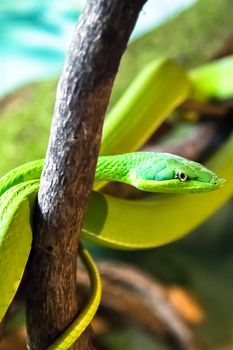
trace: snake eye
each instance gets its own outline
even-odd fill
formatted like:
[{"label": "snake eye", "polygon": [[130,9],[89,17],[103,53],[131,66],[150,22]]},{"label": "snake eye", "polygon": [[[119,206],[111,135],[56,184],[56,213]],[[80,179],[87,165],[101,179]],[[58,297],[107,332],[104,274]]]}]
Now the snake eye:
[{"label": "snake eye", "polygon": [[188,177],[185,173],[180,171],[181,172],[178,172],[176,176],[180,181],[185,182],[188,178]]}]

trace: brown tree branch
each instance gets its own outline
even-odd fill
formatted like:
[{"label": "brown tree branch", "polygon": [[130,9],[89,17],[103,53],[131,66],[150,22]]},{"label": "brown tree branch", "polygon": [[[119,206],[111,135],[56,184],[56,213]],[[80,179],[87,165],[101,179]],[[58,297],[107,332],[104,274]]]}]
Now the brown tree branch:
[{"label": "brown tree branch", "polygon": [[191,99],[189,99],[182,103],[183,104],[179,107],[184,110],[191,111],[207,115],[210,115],[213,119],[214,117],[218,118],[221,118],[226,117],[227,112],[228,108],[226,104],[222,103],[218,103],[202,102]]},{"label": "brown tree branch", "polygon": [[42,176],[34,227],[34,241],[29,266],[27,309],[28,330],[30,349],[35,350],[45,349],[55,339],[77,314],[76,287],[76,258],[81,228],[88,197],[91,191],[100,142],[104,115],[106,111],[113,82],[118,69],[121,57],[125,49],[131,32],[141,9],[146,0],[89,0],[85,10],[76,27],[65,67],[58,87],[56,104],[44,170]]}]

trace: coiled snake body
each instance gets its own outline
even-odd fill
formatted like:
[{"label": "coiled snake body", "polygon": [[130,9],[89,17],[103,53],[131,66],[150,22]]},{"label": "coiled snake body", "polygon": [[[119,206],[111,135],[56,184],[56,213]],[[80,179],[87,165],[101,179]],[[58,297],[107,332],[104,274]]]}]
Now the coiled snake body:
[{"label": "coiled snake body", "polygon": [[[40,183],[40,176],[43,165],[43,160],[38,160],[24,165],[11,171],[0,180],[0,194],[1,198],[0,207],[0,283],[1,287],[0,302],[0,320],[3,318],[15,294],[21,279],[29,254],[32,240],[31,219],[33,214],[34,206]],[[117,181],[129,184],[141,190],[152,192],[176,193],[191,192],[200,192],[214,190],[222,186],[224,180],[219,178],[213,173],[200,164],[171,154],[161,153],[140,152],[111,156],[101,156],[98,160],[95,177],[95,181]],[[81,313],[68,327],[65,331],[49,348],[50,350],[59,349],[64,350],[69,348],[84,330],[91,321],[99,305],[101,293],[101,286],[99,274],[88,252],[82,246],[79,252],[89,274],[92,294],[88,303]],[[119,237],[113,235],[109,232],[103,236],[98,232],[89,229],[88,217],[83,228],[83,239],[98,241],[101,244],[124,248],[141,248],[144,243],[148,247],[161,244],[161,237],[151,239],[145,232],[146,239],[142,236],[139,242],[128,229]],[[13,242],[23,240],[23,244],[15,249]]]}]

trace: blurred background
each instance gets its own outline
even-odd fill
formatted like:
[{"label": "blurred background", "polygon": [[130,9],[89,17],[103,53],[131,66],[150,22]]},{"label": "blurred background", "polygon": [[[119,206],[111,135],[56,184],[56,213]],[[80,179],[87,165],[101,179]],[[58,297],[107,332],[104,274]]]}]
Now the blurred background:
[{"label": "blurred background", "polygon": [[[0,3],[0,14],[1,18],[0,25],[1,36],[0,53],[1,57],[0,68],[2,75],[0,90],[1,95],[26,82],[33,81],[50,77],[60,73],[64,60],[65,54],[68,48],[74,25],[85,4],[84,0],[80,1],[70,0],[63,2],[56,0],[49,1],[27,0],[18,1],[14,0]],[[196,0],[166,0],[161,4],[151,1],[146,4],[140,16],[133,34],[132,39],[137,37],[151,28],[157,26],[171,16],[176,14],[192,4]]]},{"label": "blurred background", "polygon": [[[14,167],[27,161],[43,157],[46,149],[51,121],[57,81],[62,68],[75,23],[85,4],[85,1],[73,0],[59,1],[17,0],[10,0],[0,3],[0,70],[1,74],[0,89],[0,123],[1,157],[0,175]],[[111,259],[128,263],[150,274],[162,289],[164,296],[175,308],[177,313],[190,328],[200,345],[199,349],[228,350],[233,348],[232,332],[233,328],[233,239],[232,202],[226,204],[212,217],[189,235],[179,241],[160,248],[138,252],[122,252],[90,246],[97,259]],[[148,0],[141,14],[131,38],[128,49],[123,59],[112,96],[110,108],[120,97],[136,73],[152,59],[161,56],[173,57],[187,69],[194,67],[214,59],[233,54],[232,0],[165,0],[161,2]],[[124,313],[118,310],[118,317],[112,316],[113,321],[109,322],[108,317],[112,310],[107,308],[93,326],[98,334],[97,341],[102,349],[119,350],[117,349],[137,350],[143,348],[147,350],[162,350],[180,348],[167,340],[169,333],[166,328],[166,315],[159,326],[157,336],[150,330],[124,318]],[[0,349],[25,349],[25,330],[22,324],[24,313],[18,312],[8,328],[9,332]],[[165,142],[166,127],[150,141],[150,147]],[[183,136],[193,131],[186,125],[179,135]],[[225,138],[226,132],[224,127],[220,139]],[[228,107],[233,101],[226,101]]]}]

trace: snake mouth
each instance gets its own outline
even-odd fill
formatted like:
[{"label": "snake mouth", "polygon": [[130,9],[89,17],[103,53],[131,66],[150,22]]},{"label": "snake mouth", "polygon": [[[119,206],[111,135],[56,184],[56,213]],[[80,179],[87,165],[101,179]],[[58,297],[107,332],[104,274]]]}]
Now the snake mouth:
[{"label": "snake mouth", "polygon": [[216,175],[216,177],[212,179],[211,183],[213,186],[217,186],[217,188],[222,187],[226,181],[224,178],[218,178]]}]

